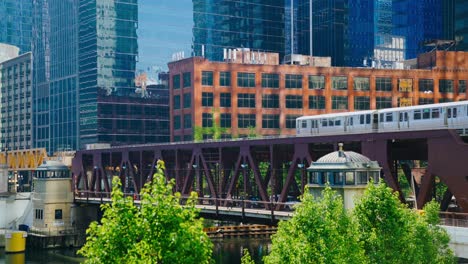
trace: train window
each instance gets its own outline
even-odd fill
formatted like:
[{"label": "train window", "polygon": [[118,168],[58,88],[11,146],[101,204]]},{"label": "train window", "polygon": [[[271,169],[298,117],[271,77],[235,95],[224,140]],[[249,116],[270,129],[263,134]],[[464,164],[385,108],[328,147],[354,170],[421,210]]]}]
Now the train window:
[{"label": "train window", "polygon": [[307,126],[307,122],[308,121],[304,120],[302,122],[302,128],[306,128]]},{"label": "train window", "polygon": [[448,108],[448,118],[453,118],[451,117],[456,118],[457,116],[457,108],[453,108],[452,110],[452,108]]},{"label": "train window", "polygon": [[380,115],[379,122],[384,122],[384,115],[382,112]]},{"label": "train window", "polygon": [[371,122],[371,116],[372,115],[368,114],[366,116],[366,124],[370,124]]},{"label": "train window", "polygon": [[386,114],[386,118],[385,122],[392,122],[393,120],[393,113],[388,113]]},{"label": "train window", "polygon": [[421,118],[421,111],[419,110],[415,110],[414,113],[414,120],[420,120]]},{"label": "train window", "polygon": [[423,109],[423,116],[422,114],[423,119],[429,119],[430,117],[430,109]]},{"label": "train window", "polygon": [[453,108],[452,115],[453,113],[453,118],[456,118],[457,116],[457,108]]},{"label": "train window", "polygon": [[322,119],[322,127],[327,127],[328,125],[328,120],[326,119]]},{"label": "train window", "polygon": [[335,126],[341,126],[341,120],[335,120]]},{"label": "train window", "polygon": [[364,123],[365,119],[364,121],[365,116],[364,115],[360,115],[360,124],[364,124]]},{"label": "train window", "polygon": [[408,119],[408,113],[404,112],[405,113],[399,113],[399,120],[400,122],[407,121]]},{"label": "train window", "polygon": [[348,121],[348,125],[353,126],[353,117],[349,117]]},{"label": "train window", "polygon": [[439,118],[440,116],[440,109],[436,108],[437,109],[432,109],[432,114],[431,118]]},{"label": "train window", "polygon": [[329,121],[329,126],[334,126],[334,120],[332,119],[330,120]]}]

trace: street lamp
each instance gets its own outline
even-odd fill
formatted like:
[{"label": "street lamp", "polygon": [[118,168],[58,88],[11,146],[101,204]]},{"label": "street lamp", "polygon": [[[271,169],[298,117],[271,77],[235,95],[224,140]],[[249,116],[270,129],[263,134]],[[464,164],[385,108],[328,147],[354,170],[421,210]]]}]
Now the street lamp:
[{"label": "street lamp", "polygon": [[201,197],[201,183],[198,167],[198,161],[197,159],[197,164],[193,164],[192,166],[195,170],[196,176],[196,191],[199,197]]}]

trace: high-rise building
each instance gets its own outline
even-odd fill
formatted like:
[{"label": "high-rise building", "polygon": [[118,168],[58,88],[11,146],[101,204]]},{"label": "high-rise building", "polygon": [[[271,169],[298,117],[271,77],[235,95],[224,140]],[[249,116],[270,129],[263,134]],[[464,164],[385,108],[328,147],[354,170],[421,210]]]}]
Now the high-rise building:
[{"label": "high-rise building", "polygon": [[168,133],[154,131],[164,119],[167,127],[168,113],[159,107],[161,102],[154,93],[147,92],[135,86],[136,63],[138,55],[137,33],[138,21],[138,0],[79,0],[79,126],[80,146],[83,147],[87,144],[102,143],[108,143],[114,145],[163,142],[168,140]]},{"label": "high-rise building", "polygon": [[454,38],[459,41],[460,41],[459,45],[457,45],[456,49],[462,51],[468,51],[468,3],[464,0],[455,0],[455,13],[454,34]]},{"label": "high-rise building", "polygon": [[32,18],[32,0],[2,0],[0,3],[0,43],[4,43],[16,46],[20,48],[20,53],[23,53],[31,51]]},{"label": "high-rise building", "polygon": [[33,42],[34,82],[33,97],[34,119],[33,123],[35,147],[45,148],[51,153],[62,150],[74,150],[78,148],[78,117],[77,106],[78,84],[78,0],[34,0],[34,13]]},{"label": "high-rise building", "polygon": [[203,0],[193,0],[194,23],[193,34],[193,52],[195,56],[203,56],[215,61],[219,61],[223,60],[223,49],[244,48],[261,51],[270,52],[279,52],[281,58],[284,54],[285,48],[285,38],[284,1],[272,0],[227,1]]}]

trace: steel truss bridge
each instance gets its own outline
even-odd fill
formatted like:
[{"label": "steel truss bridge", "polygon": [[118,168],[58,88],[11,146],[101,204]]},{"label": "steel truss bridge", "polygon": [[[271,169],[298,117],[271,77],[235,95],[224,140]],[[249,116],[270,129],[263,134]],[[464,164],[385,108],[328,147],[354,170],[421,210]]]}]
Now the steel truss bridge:
[{"label": "steel truss bridge", "polygon": [[421,161],[426,165],[421,180],[415,187],[417,204],[419,209],[435,195],[436,178],[448,186],[441,200],[441,206],[445,211],[454,195],[462,211],[468,212],[468,146],[456,132],[451,130],[416,131],[305,137],[286,137],[178,143],[156,144],[114,147],[107,149],[84,150],[77,152],[72,162],[73,184],[75,199],[84,202],[94,199],[106,199],[111,191],[111,180],[114,175],[121,179],[124,193],[132,193],[138,200],[138,194],[144,184],[152,179],[157,161],[164,160],[166,168],[165,177],[176,181],[174,190],[188,196],[191,191],[196,191],[200,198],[217,199],[216,206],[228,207],[231,199],[240,199],[255,202],[265,210],[279,210],[286,207],[291,197],[296,197],[301,194],[307,182],[306,169],[312,162],[324,155],[337,149],[337,144],[342,141],[345,150],[352,150],[379,162],[382,169],[382,176],[389,186],[400,193],[400,199],[404,199],[397,173],[401,168],[410,184],[414,179],[413,174],[416,169],[408,161]]}]

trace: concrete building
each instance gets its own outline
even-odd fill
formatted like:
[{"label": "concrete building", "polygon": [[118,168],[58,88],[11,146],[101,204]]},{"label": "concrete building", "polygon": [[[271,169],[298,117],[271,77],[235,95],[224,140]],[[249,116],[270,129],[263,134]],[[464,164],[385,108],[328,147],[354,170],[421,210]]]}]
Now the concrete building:
[{"label": "concrete building", "polygon": [[192,140],[195,127],[211,127],[214,122],[225,129],[224,137],[244,137],[253,131],[258,135],[295,135],[295,119],[300,116],[339,112],[373,109],[453,101],[466,100],[466,92],[468,64],[468,52],[447,52],[437,51],[420,55],[413,63],[416,69],[387,69],[336,67],[321,67],[294,65],[270,65],[223,62],[213,62],[201,57],[193,57],[169,63],[170,75],[171,141]]},{"label": "concrete building", "polygon": [[33,131],[32,126],[32,53],[28,52],[17,57],[4,61],[0,63],[0,98],[1,102],[0,107],[0,148],[3,150],[22,150],[32,148],[33,143],[32,136]]}]

